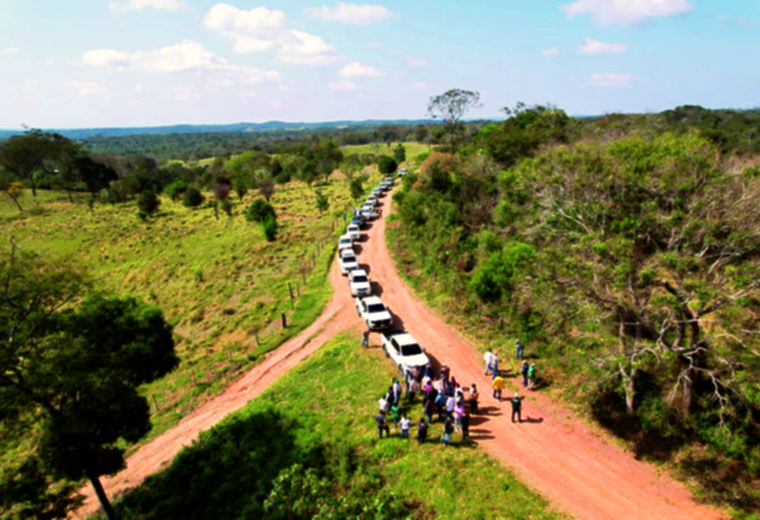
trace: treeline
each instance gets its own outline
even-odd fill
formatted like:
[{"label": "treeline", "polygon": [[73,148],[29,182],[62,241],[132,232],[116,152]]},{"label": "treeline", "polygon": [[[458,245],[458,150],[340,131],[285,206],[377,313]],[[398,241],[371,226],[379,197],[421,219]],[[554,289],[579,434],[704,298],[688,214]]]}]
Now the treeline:
[{"label": "treeline", "polygon": [[[674,459],[684,473],[700,481],[705,496],[751,512],[760,506],[757,482],[760,477],[760,336],[760,229],[755,212],[760,203],[760,169],[749,164],[739,173],[727,164],[726,155],[751,153],[742,140],[716,141],[715,132],[737,137],[759,122],[758,112],[739,113],[724,111],[702,120],[704,109],[683,107],[655,117],[664,127],[652,126],[638,116],[610,116],[590,121],[573,120],[555,107],[517,105],[504,123],[487,125],[472,139],[451,140],[447,153],[432,153],[394,197],[401,225],[391,235],[403,263],[416,267],[421,282],[450,297],[448,311],[471,317],[485,337],[503,345],[505,336],[521,338],[545,375],[542,383],[566,388],[568,397],[580,400],[603,425],[633,443],[638,456]],[[630,124],[617,138],[597,133],[607,125],[627,119]],[[712,125],[713,133],[699,126]]]}]

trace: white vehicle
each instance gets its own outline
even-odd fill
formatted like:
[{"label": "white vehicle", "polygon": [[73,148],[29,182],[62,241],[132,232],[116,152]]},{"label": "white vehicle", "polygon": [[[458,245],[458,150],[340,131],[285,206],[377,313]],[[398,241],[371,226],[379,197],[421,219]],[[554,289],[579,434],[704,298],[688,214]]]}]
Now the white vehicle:
[{"label": "white vehicle", "polygon": [[383,182],[392,187],[394,184],[394,178],[392,177],[386,177]]},{"label": "white vehicle", "polygon": [[376,188],[372,190],[372,195],[378,199],[383,197],[384,195],[384,191],[381,185]]},{"label": "white vehicle", "polygon": [[366,200],[365,204],[371,204],[373,208],[377,205],[378,199],[374,196],[372,195]]},{"label": "white vehicle", "polygon": [[359,269],[358,261],[352,249],[345,249],[340,252],[339,263],[342,275],[348,275],[351,270]]},{"label": "white vehicle", "polygon": [[401,169],[398,173],[397,177],[402,177],[406,175],[408,173],[407,169]]},{"label": "white vehicle", "polygon": [[372,294],[371,285],[367,273],[362,269],[356,269],[349,272],[348,277],[350,290],[352,296],[368,296]]},{"label": "white vehicle", "polygon": [[352,240],[356,241],[360,240],[361,235],[359,226],[356,224],[350,224],[347,228],[347,233],[346,233]]},{"label": "white vehicle", "polygon": [[375,296],[368,296],[363,298],[357,297],[356,302],[357,311],[359,315],[364,321],[370,330],[384,330],[392,327],[393,321],[391,314],[379,298]]},{"label": "white vehicle", "polygon": [[395,365],[399,370],[402,376],[406,374],[406,370],[411,370],[415,367],[425,368],[430,362],[424,351],[413,337],[408,332],[402,331],[382,332],[382,347],[386,355],[391,358]]},{"label": "white vehicle", "polygon": [[370,205],[365,205],[362,209],[362,216],[368,221],[373,220],[379,217],[379,213]]},{"label": "white vehicle", "polygon": [[339,255],[344,250],[349,250],[353,253],[354,252],[353,245],[353,239],[348,235],[345,234],[340,237],[339,242],[338,249]]}]

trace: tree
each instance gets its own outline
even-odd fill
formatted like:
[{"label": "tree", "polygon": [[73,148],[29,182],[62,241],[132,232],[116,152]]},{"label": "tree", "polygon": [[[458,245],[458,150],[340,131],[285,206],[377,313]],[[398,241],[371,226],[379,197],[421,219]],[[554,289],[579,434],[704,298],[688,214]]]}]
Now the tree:
[{"label": "tree", "polygon": [[87,276],[71,264],[21,251],[15,246],[0,257],[0,397],[2,409],[0,421],[3,425],[33,413],[43,433],[35,451],[46,472],[54,477],[74,481],[84,478],[90,480],[107,518],[115,519],[114,512],[99,480],[102,475],[113,474],[124,467],[123,448],[119,447],[120,439],[134,444],[151,429],[148,401],[137,392],[140,386],[163,376],[177,366],[172,330],[160,310],[131,298],[119,299],[95,294],[72,306],[88,286]]},{"label": "tree", "polygon": [[11,174],[0,174],[0,192],[5,193],[10,200],[14,202],[20,212],[23,210],[18,200],[23,196],[24,188],[23,184],[13,181]]},{"label": "tree", "polygon": [[153,215],[158,209],[160,205],[160,200],[155,193],[149,190],[145,190],[140,196],[137,201],[140,211],[148,215]]},{"label": "tree", "polygon": [[403,163],[406,159],[406,149],[402,143],[398,143],[393,150],[394,156],[394,160],[399,164]]},{"label": "tree", "polygon": [[459,124],[461,119],[469,110],[481,108],[480,97],[480,93],[476,91],[471,91],[460,89],[451,89],[443,94],[431,97],[427,107],[428,115],[434,119],[438,119],[442,120],[448,136],[449,144],[453,152],[457,149],[462,129]]},{"label": "tree", "polygon": [[276,211],[272,205],[263,199],[256,199],[249,207],[246,213],[245,219],[250,222],[252,221],[259,222],[264,222],[267,218],[271,216],[276,218]]},{"label": "tree", "polygon": [[393,158],[386,155],[380,157],[378,164],[378,169],[380,173],[388,175],[392,174],[396,171],[398,166],[396,162]]},{"label": "tree", "polygon": [[66,156],[71,157],[76,155],[80,147],[74,144],[62,135],[55,133],[45,133],[38,129],[29,129],[22,135],[14,135],[2,144],[0,148],[0,163],[6,171],[14,174],[20,179],[28,180],[32,189],[33,196],[36,196],[36,184],[34,174],[38,171],[42,171],[48,175],[52,175],[58,163]]},{"label": "tree", "polygon": [[204,196],[199,189],[191,186],[185,192],[183,196],[183,206],[191,208],[195,208],[201,205],[206,200]]},{"label": "tree", "polygon": [[350,191],[351,197],[355,202],[362,198],[364,194],[364,189],[361,178],[356,177],[350,181]]},{"label": "tree", "polygon": [[272,214],[267,216],[262,223],[262,229],[264,234],[267,241],[272,242],[276,240],[278,229],[278,224],[276,218],[276,216]]},{"label": "tree", "polygon": [[218,178],[213,187],[213,191],[215,200],[214,206],[215,212],[215,217],[218,221],[218,207],[220,203],[223,204],[226,202],[232,190],[232,186],[229,180],[225,177]]},{"label": "tree", "polygon": [[320,214],[324,213],[329,207],[329,201],[326,195],[317,190],[315,194],[316,196],[316,204]]},{"label": "tree", "polygon": [[183,180],[178,180],[164,187],[164,191],[172,200],[176,202],[187,191],[188,187],[187,183]]},{"label": "tree", "polygon": [[260,181],[258,185],[258,189],[260,194],[265,198],[268,203],[275,192],[275,185],[272,179],[265,179]]},{"label": "tree", "polygon": [[102,190],[108,188],[111,182],[118,180],[118,176],[114,170],[108,166],[94,160],[89,155],[80,155],[72,161],[71,169],[75,172],[76,178],[85,184],[88,190],[94,197]]},{"label": "tree", "polygon": [[233,182],[233,187],[240,200],[244,198],[248,191],[248,183],[241,179],[235,179]]},{"label": "tree", "polygon": [[317,169],[317,164],[312,160],[306,160],[301,166],[299,173],[299,179],[302,181],[307,183],[309,188],[317,178],[318,174]]}]

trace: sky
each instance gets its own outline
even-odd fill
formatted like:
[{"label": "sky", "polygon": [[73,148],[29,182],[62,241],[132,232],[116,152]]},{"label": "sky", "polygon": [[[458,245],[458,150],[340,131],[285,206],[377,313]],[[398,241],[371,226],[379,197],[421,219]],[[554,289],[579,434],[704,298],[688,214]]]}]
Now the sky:
[{"label": "sky", "polygon": [[750,108],[760,105],[760,1],[751,0],[391,0],[369,4],[312,0],[231,0],[227,3],[201,0],[0,0],[0,128],[73,128],[281,121],[300,122],[347,120],[425,118],[429,98],[454,87],[481,92],[482,108],[467,115],[474,118],[500,117],[501,109],[521,101],[528,104],[553,103],[573,115],[593,115],[614,112],[654,112],[689,103],[712,108]]}]

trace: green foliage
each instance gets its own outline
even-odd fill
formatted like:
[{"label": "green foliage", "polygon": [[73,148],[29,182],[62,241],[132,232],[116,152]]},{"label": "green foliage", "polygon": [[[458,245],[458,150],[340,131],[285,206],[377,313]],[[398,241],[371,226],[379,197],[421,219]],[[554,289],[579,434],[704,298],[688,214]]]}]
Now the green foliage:
[{"label": "green foliage", "polygon": [[277,237],[278,225],[276,217],[273,213],[267,215],[261,223],[262,225],[262,230],[267,241],[271,242],[275,241]]},{"label": "green foliage", "polygon": [[397,161],[386,155],[384,155],[379,158],[378,164],[378,168],[381,173],[387,175],[393,174],[396,170],[398,168]]},{"label": "green foliage", "polygon": [[176,201],[180,199],[188,189],[187,183],[183,180],[179,180],[164,186],[164,193],[171,198],[172,201]]},{"label": "green foliage", "polygon": [[235,179],[233,182],[233,188],[237,195],[240,200],[242,200],[248,192],[248,186],[247,182],[241,179]]},{"label": "green foliage", "polygon": [[506,248],[505,252],[491,252],[486,263],[482,263],[473,271],[470,284],[471,290],[475,292],[482,301],[492,303],[503,299],[510,299],[516,276],[525,275],[521,271],[529,267],[536,258],[535,248],[527,244],[515,244]]},{"label": "green foliage", "polygon": [[276,218],[276,212],[273,206],[263,199],[255,199],[246,212],[245,220],[249,222],[257,222],[262,223],[270,217]]},{"label": "green foliage", "polygon": [[364,189],[361,178],[357,177],[352,179],[350,183],[350,191],[351,197],[355,202],[360,200],[364,194]]},{"label": "green foliage", "polygon": [[394,157],[393,157],[396,163],[400,164],[406,161],[406,149],[403,143],[399,143],[393,148]]},{"label": "green foliage", "polygon": [[319,191],[316,191],[315,194],[317,207],[320,213],[321,214],[329,209],[329,201],[326,195]]},{"label": "green foliage", "polygon": [[150,215],[154,214],[158,209],[160,205],[160,200],[155,193],[149,190],[145,190],[147,191],[142,192],[137,202],[139,208],[141,212]]},{"label": "green foliage", "polygon": [[183,196],[183,206],[190,208],[195,208],[199,206],[204,203],[206,199],[199,189],[191,186],[185,192]]}]

